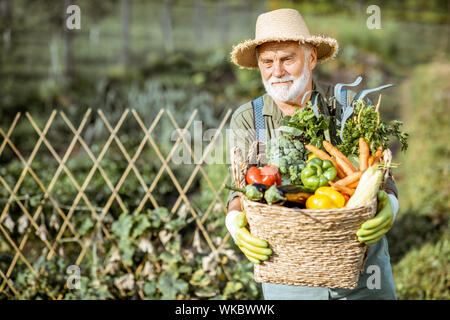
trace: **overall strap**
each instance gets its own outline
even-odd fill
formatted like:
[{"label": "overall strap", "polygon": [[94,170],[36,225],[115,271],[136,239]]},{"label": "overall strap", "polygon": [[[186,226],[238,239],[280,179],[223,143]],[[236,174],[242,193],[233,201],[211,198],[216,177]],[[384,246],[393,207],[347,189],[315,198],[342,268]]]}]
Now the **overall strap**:
[{"label": "overall strap", "polygon": [[256,134],[256,140],[263,142],[266,142],[266,129],[264,117],[262,112],[264,103],[263,101],[263,97],[262,96],[252,101],[254,116],[254,122]]}]

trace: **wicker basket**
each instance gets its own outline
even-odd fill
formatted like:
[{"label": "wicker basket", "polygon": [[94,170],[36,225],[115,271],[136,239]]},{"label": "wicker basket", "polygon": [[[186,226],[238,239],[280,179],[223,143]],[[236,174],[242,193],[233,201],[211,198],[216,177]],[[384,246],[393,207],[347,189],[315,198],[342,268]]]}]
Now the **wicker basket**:
[{"label": "wicker basket", "polygon": [[[359,275],[364,269],[364,265],[367,255],[367,246],[358,241],[355,233],[362,223],[376,214],[377,202],[375,198],[369,205],[353,208],[344,208],[323,210],[291,208],[274,204],[270,205],[249,200],[241,194],[240,199],[252,234],[267,241],[273,253],[268,260],[254,266],[254,275],[255,281],[301,286],[337,288],[345,288],[352,289],[356,287]],[[245,176],[249,161],[243,161],[240,149],[234,148],[232,154],[232,169],[235,184],[241,187],[245,187]],[[388,149],[384,156],[386,161],[392,157]],[[386,171],[383,180],[388,176]]]}]

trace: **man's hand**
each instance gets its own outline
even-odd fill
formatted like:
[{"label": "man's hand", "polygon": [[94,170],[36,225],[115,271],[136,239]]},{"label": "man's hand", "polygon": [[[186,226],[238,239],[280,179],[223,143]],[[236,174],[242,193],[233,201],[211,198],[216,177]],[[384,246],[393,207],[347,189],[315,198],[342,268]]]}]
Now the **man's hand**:
[{"label": "man's hand", "polygon": [[377,215],[373,218],[368,220],[362,224],[360,228],[356,233],[359,241],[367,244],[371,244],[375,243],[381,239],[383,235],[387,233],[391,227],[393,222],[394,215],[394,211],[391,204],[391,201],[388,195],[384,190],[380,190],[377,195],[378,197]]},{"label": "man's hand", "polygon": [[250,261],[255,264],[258,264],[262,261],[268,260],[269,256],[272,254],[272,250],[268,246],[267,242],[252,235],[246,227],[247,223],[246,218],[244,213],[236,210],[232,210],[227,214],[226,221],[226,226],[236,244],[248,259]]}]

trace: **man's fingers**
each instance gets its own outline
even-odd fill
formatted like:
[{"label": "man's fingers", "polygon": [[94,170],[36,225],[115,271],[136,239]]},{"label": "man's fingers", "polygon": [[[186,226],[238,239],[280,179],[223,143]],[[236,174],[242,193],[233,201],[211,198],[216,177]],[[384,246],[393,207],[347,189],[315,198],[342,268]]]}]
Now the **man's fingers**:
[{"label": "man's fingers", "polygon": [[381,224],[377,226],[372,229],[364,229],[362,226],[356,233],[356,235],[360,237],[364,237],[369,236],[376,233],[382,229],[383,229],[392,225],[392,220],[390,219],[386,219],[386,220],[381,223]]},{"label": "man's fingers", "polygon": [[368,220],[361,225],[362,230],[363,229],[372,229],[376,228],[380,225],[381,225],[387,221],[392,220],[393,214],[393,213],[390,207],[386,206],[373,218]]},{"label": "man's fingers", "polygon": [[260,261],[254,258],[249,256],[244,253],[244,254],[248,260],[254,264],[260,264]]},{"label": "man's fingers", "polygon": [[367,244],[375,243],[376,242],[381,239],[381,237],[389,231],[389,227],[387,227],[375,233],[368,236],[366,236],[358,237],[358,240]]},{"label": "man's fingers", "polygon": [[269,246],[268,245],[267,242],[252,235],[250,233],[247,228],[241,228],[237,230],[236,235],[237,239],[243,241],[244,241],[252,245],[257,247],[261,247],[265,248]]},{"label": "man's fingers", "polygon": [[248,243],[243,240],[237,240],[237,244],[238,246],[242,246],[248,249],[248,250],[257,254],[267,255],[271,255],[272,254],[272,250],[269,248],[265,248],[254,246]]},{"label": "man's fingers", "polygon": [[378,238],[376,238],[376,239],[364,242],[365,244],[369,245],[374,244],[379,241],[382,237],[382,236]]},{"label": "man's fingers", "polygon": [[252,252],[243,246],[239,246],[240,250],[248,257],[251,257],[260,261],[263,261],[268,260],[268,256],[266,255],[259,254]]}]

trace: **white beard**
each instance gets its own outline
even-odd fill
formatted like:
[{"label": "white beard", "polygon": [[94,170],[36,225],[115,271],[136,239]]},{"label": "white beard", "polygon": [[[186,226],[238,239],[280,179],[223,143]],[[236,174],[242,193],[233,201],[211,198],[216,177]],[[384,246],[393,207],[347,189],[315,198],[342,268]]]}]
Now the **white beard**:
[{"label": "white beard", "polygon": [[[289,102],[294,103],[298,101],[306,88],[308,84],[310,79],[311,73],[308,68],[308,63],[305,61],[302,73],[298,78],[288,75],[278,78],[273,76],[267,81],[262,79],[266,92],[275,100],[283,102]],[[272,83],[283,82],[286,81],[293,81],[293,84],[278,84],[273,87]]]}]

